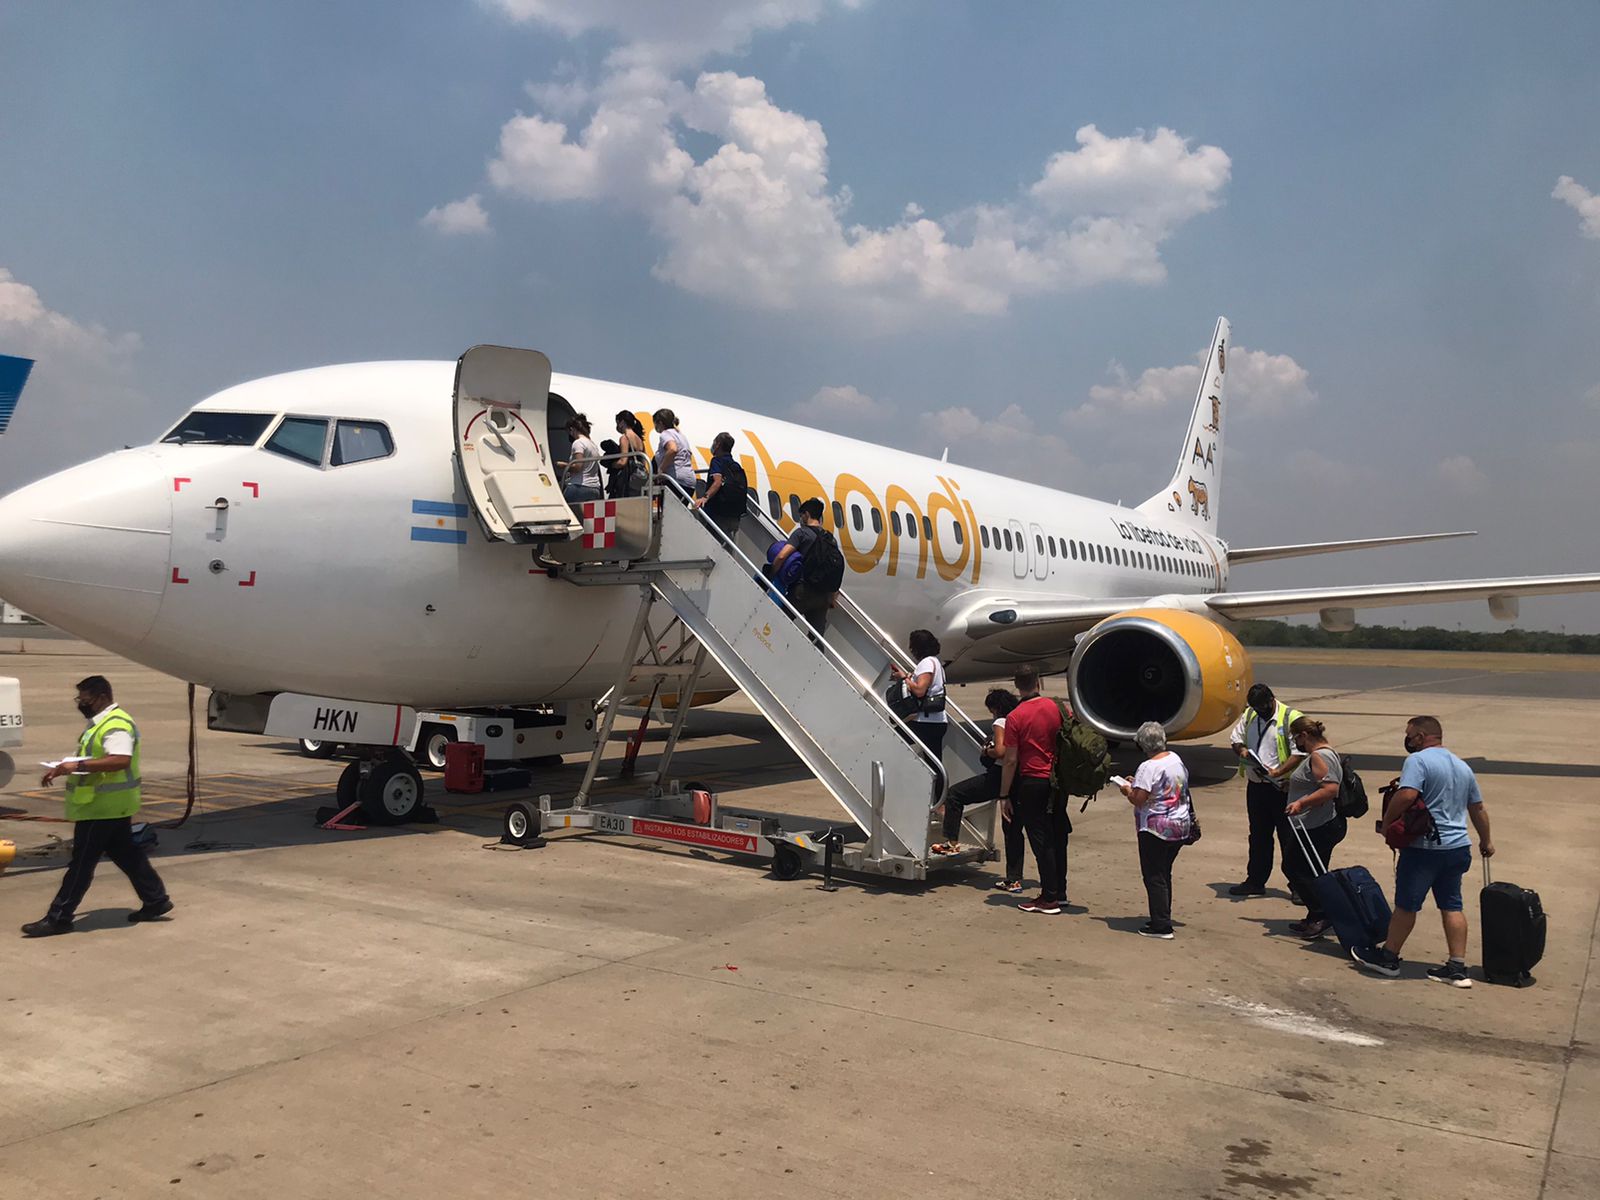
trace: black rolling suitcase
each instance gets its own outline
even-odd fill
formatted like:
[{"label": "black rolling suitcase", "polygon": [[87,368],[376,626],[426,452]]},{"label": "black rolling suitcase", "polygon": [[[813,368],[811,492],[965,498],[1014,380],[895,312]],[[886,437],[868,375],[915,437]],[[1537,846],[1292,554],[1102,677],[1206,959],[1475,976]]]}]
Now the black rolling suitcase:
[{"label": "black rolling suitcase", "polygon": [[1387,897],[1366,868],[1359,865],[1330,871],[1317,852],[1301,820],[1290,816],[1289,822],[1310,865],[1318,873],[1309,884],[1346,953],[1379,945],[1386,940],[1392,915]]},{"label": "black rolling suitcase", "polygon": [[1483,970],[1487,981],[1519,987],[1529,986],[1535,982],[1530,970],[1542,959],[1546,940],[1547,920],[1538,893],[1508,882],[1492,882],[1489,861],[1484,859],[1485,885],[1480,894],[1480,920]]}]

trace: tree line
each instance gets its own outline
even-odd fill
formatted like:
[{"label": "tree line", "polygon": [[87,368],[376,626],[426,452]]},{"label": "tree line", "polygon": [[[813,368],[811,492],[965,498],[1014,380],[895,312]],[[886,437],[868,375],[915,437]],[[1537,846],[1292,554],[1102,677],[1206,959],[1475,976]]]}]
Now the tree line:
[{"label": "tree line", "polygon": [[1362,625],[1347,633],[1329,633],[1316,624],[1302,625],[1270,620],[1249,620],[1238,623],[1234,631],[1244,645],[1262,647],[1306,647],[1473,651],[1563,654],[1600,654],[1600,634],[1578,634],[1511,628],[1494,632],[1478,632],[1427,626],[1408,628],[1379,625]]}]

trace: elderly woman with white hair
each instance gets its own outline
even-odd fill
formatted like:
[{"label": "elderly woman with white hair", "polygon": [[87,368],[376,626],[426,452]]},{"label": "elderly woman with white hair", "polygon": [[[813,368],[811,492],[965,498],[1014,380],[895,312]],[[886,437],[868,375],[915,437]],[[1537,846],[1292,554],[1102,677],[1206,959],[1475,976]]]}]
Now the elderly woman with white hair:
[{"label": "elderly woman with white hair", "polygon": [[1175,752],[1167,749],[1165,729],[1157,722],[1146,722],[1138,728],[1134,740],[1146,756],[1131,781],[1124,782],[1120,789],[1135,809],[1140,866],[1148,898],[1150,920],[1137,931],[1142,936],[1170,941],[1174,936],[1171,915],[1172,868],[1180,848],[1192,837],[1195,818],[1189,791],[1187,767]]}]

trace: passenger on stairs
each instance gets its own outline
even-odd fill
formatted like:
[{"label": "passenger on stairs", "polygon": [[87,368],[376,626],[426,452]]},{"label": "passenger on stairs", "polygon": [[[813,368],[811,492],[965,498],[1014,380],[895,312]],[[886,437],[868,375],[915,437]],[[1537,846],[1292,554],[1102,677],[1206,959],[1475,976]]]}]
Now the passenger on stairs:
[{"label": "passenger on stairs", "polygon": [[903,680],[906,693],[921,698],[920,710],[905,718],[911,731],[929,750],[935,759],[942,760],[942,748],[948,728],[944,667],[939,658],[941,647],[937,638],[929,630],[917,629],[909,634],[908,645],[911,656],[918,661],[909,672],[892,662],[889,669],[894,678]]},{"label": "passenger on stairs", "polygon": [[746,511],[747,497],[744,470],[732,456],[735,440],[729,432],[720,432],[713,440],[705,494],[696,500],[696,507],[701,508],[717,527],[731,539],[736,535]]},{"label": "passenger on stairs", "polygon": [[564,470],[563,497],[569,504],[600,500],[603,495],[601,476],[601,452],[599,447],[590,437],[590,423],[584,414],[576,413],[568,420],[566,428],[572,442],[569,461],[556,463],[557,468]]},{"label": "passenger on stairs", "polygon": [[[981,752],[986,768],[985,772],[949,787],[943,803],[943,841],[930,848],[932,853],[943,855],[959,853],[966,848],[959,841],[962,818],[967,807],[995,800],[999,794],[1005,743],[1006,716],[1018,705],[1018,697],[1008,689],[994,688],[987,693],[984,703],[993,720],[991,733]],[[1006,854],[1004,880],[995,886],[1007,892],[1020,893],[1021,887],[1024,834],[1014,812],[1009,816],[1001,814]]]},{"label": "passenger on stairs", "polygon": [[643,427],[636,414],[624,408],[616,414],[615,427],[619,437],[618,452],[621,459],[618,464],[618,485],[615,498],[636,497],[642,495],[651,472],[648,462]]},{"label": "passenger on stairs", "polygon": [[800,522],[791,533],[787,544],[773,561],[774,577],[781,577],[790,558],[797,555],[803,560],[799,578],[788,594],[790,602],[820,637],[826,630],[829,612],[836,602],[842,580],[844,561],[834,536],[821,524],[826,509],[822,499],[812,498],[799,505]]},{"label": "passenger on stairs", "polygon": [[693,496],[696,484],[696,477],[689,440],[678,428],[678,421],[672,410],[662,407],[651,416],[657,436],[657,448],[655,456],[656,475],[659,480],[671,479],[676,481],[688,495]]}]

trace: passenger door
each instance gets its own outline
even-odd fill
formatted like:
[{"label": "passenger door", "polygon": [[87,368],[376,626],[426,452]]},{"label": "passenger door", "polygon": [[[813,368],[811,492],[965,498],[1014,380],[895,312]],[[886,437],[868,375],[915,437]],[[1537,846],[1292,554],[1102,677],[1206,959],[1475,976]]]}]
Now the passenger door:
[{"label": "passenger door", "polygon": [[458,361],[454,393],[456,456],[463,483],[485,531],[492,539],[523,542],[573,538],[581,533],[582,525],[562,497],[559,476],[550,455],[546,417],[552,368],[546,355],[536,351],[481,344],[468,350]]},{"label": "passenger door", "polygon": [[1044,530],[1039,524],[1035,523],[1029,525],[1029,535],[1030,551],[1034,554],[1033,575],[1040,580],[1047,579],[1049,572],[1049,563]]},{"label": "passenger door", "polygon": [[1029,572],[1029,551],[1027,535],[1020,521],[1013,519],[1008,522],[1007,527],[1012,536],[1013,542],[1012,561],[1014,576],[1018,579],[1028,578]]}]

